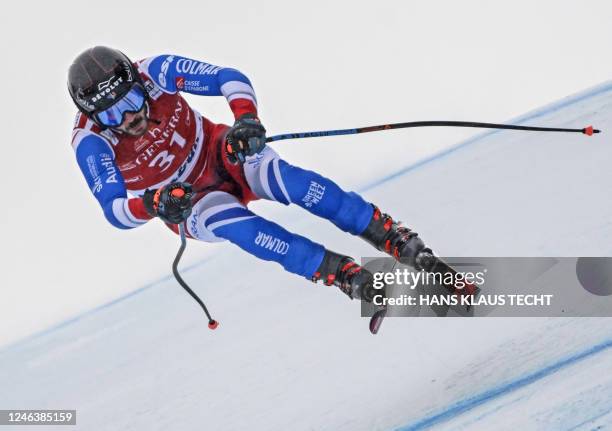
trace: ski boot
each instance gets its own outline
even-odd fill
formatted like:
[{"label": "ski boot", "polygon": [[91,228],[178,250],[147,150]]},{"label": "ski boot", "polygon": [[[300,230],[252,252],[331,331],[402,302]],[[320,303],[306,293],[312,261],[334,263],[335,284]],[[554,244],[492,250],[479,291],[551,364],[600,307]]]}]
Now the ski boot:
[{"label": "ski boot", "polygon": [[372,303],[374,296],[385,293],[380,289],[374,289],[374,278],[371,272],[359,265],[350,257],[326,250],[323,260],[319,267],[313,276],[312,281],[316,283],[319,280],[323,280],[324,284],[328,286],[334,285],[339,287],[341,291],[347,295],[352,299],[360,299]]},{"label": "ski boot", "polygon": [[402,225],[401,222],[393,220],[389,215],[383,213],[374,205],[372,205],[374,210],[372,218],[366,230],[359,236],[379,250],[387,253],[402,263],[407,264],[418,270],[428,270],[433,263],[428,257],[433,255],[431,249],[427,248],[416,232]]},{"label": "ski boot", "polygon": [[[435,255],[430,248],[426,247],[423,241],[419,238],[417,233],[404,226],[399,222],[394,221],[389,215],[383,213],[373,204],[374,211],[372,218],[368,226],[360,236],[379,250],[388,253],[401,263],[407,264],[418,270],[422,270],[432,273],[445,274],[449,273],[455,278],[457,271]],[[481,290],[476,285],[467,283],[462,289],[450,284],[444,286],[450,293],[459,296],[469,296],[476,297]]]}]

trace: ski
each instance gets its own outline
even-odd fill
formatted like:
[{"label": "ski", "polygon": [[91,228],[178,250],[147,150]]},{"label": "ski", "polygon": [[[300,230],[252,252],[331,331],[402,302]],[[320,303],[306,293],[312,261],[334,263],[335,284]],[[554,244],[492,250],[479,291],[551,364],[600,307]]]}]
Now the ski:
[{"label": "ski", "polygon": [[[451,273],[454,279],[457,274],[457,270],[441,259],[429,252],[421,252],[416,260],[420,266],[425,271],[432,274],[439,274],[443,275]],[[448,293],[454,295],[470,295],[475,297],[480,293],[480,289],[475,284],[467,284],[461,288],[451,285],[443,285]],[[387,314],[387,307],[385,306],[375,312],[370,319],[369,324],[369,329],[372,334],[377,334]],[[467,305],[467,310],[471,309],[471,305]]]},{"label": "ski", "polygon": [[387,313],[387,307],[384,307],[377,311],[376,311],[370,319],[369,324],[369,329],[371,333],[375,335],[378,331]]}]

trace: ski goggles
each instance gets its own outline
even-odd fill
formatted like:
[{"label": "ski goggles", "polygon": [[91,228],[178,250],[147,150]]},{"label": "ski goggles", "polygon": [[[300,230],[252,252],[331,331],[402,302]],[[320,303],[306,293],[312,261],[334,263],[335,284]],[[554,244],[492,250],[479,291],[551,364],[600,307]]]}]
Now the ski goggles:
[{"label": "ski goggles", "polygon": [[95,114],[95,119],[104,126],[109,127],[117,127],[122,124],[125,114],[129,112],[135,113],[140,111],[143,107],[146,100],[146,96],[143,88],[139,85],[134,85],[127,94],[126,94],[109,108]]}]

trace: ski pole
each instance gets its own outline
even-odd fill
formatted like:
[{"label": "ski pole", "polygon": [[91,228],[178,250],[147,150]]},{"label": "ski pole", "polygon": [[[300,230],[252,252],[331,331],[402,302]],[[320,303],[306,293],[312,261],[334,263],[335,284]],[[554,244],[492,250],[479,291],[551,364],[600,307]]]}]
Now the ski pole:
[{"label": "ski pole", "polygon": [[204,303],[182,278],[178,270],[178,265],[181,258],[186,247],[186,240],[185,229],[182,223],[178,225],[179,234],[181,241],[181,245],[174,260],[172,269],[174,276],[178,282],[192,297],[202,308],[208,319],[208,327],[212,330],[216,329],[218,325],[218,322],[212,318]]},{"label": "ski pole", "polygon": [[[396,129],[424,127],[457,127],[478,128],[503,129],[525,131],[554,132],[561,132],[580,133],[591,136],[595,133],[600,133],[600,130],[595,129],[591,126],[579,129],[527,126],[478,122],[458,121],[416,121],[355,128],[305,132],[289,133],[272,136],[266,138],[266,142],[271,142],[290,139],[296,139],[331,136],[348,135]],[[214,320],[211,316],[202,300],[193,291],[182,278],[178,270],[178,264],[186,247],[186,242],[185,231],[183,225],[179,223],[178,227],[181,240],[181,245],[173,263],[173,274],[178,282],[192,297],[202,308],[209,320],[208,325],[210,329],[216,329],[218,322]],[[195,194],[203,190],[194,190]]]},{"label": "ski pole", "polygon": [[462,127],[477,128],[504,129],[526,131],[555,132],[563,132],[580,133],[591,136],[595,133],[600,133],[600,130],[594,129],[591,125],[580,129],[541,127],[477,122],[459,121],[417,121],[411,122],[396,123],[374,126],[356,128],[306,132],[296,133],[289,133],[272,136],[267,138],[265,142],[270,142],[291,139],[297,139],[318,137],[344,135],[348,135],[396,129],[423,127]]}]

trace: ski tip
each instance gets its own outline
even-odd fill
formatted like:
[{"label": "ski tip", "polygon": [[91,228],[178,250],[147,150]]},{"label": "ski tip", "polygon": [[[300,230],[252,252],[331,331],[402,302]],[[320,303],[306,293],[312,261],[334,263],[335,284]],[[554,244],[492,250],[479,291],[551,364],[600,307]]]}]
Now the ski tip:
[{"label": "ski tip", "polygon": [[210,320],[208,324],[209,329],[214,330],[218,327],[219,324],[218,321],[214,320]]},{"label": "ski tip", "polygon": [[370,332],[374,335],[377,334],[380,327],[384,318],[386,315],[387,309],[377,311],[370,319],[369,328]]}]

